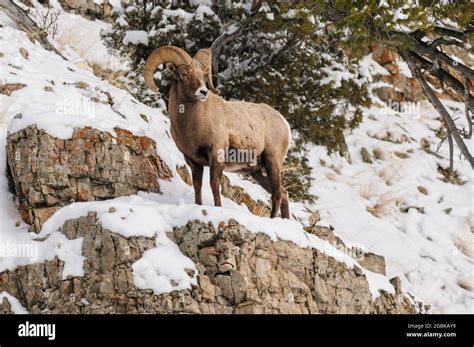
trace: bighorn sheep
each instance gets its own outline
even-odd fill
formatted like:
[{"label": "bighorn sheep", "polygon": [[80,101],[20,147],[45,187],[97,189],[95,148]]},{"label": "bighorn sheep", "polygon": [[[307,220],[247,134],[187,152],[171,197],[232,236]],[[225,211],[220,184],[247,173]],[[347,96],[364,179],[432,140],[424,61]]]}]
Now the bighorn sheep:
[{"label": "bighorn sheep", "polygon": [[[196,204],[202,204],[201,188],[202,184],[203,166],[210,166],[210,184],[214,198],[214,206],[222,206],[219,190],[223,171],[247,172],[272,196],[272,205],[271,218],[277,217],[279,209],[283,218],[289,218],[289,206],[287,194],[281,184],[281,168],[291,140],[291,132],[288,123],[280,113],[268,105],[239,101],[227,101],[220,97],[212,82],[212,57],[210,49],[200,49],[193,58],[182,49],[172,46],[164,46],[154,50],[146,61],[144,73],[145,83],[151,90],[159,91],[152,77],[159,65],[166,64],[167,70],[171,72],[174,79],[169,92],[169,111],[171,123],[171,134],[178,148],[183,154],[187,163],[191,168]],[[248,157],[256,160],[227,160],[230,158],[235,159],[235,155],[222,155],[225,151],[234,153],[248,153]],[[206,87],[206,78],[210,91]],[[264,167],[267,175],[262,173]]]}]

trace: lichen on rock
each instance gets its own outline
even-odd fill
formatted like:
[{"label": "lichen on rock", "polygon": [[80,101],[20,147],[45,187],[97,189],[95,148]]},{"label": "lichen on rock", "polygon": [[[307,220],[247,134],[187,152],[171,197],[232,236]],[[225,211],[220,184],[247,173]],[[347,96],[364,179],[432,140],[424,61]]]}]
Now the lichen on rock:
[{"label": "lichen on rock", "polygon": [[157,154],[155,141],[143,136],[137,136],[126,130],[115,128],[115,135],[88,127],[75,129],[71,138],[65,140],[56,138],[32,125],[22,130],[9,135],[7,139],[7,157],[10,176],[19,201],[21,214],[24,221],[32,226],[33,231],[38,232],[45,221],[60,208],[74,201],[88,201],[103,200],[136,193],[139,191],[160,192],[159,179],[168,179],[172,177],[172,173],[168,166]]},{"label": "lichen on rock", "polygon": [[[360,268],[352,269],[315,249],[299,247],[292,242],[279,240],[274,241],[264,234],[251,232],[234,220],[220,224],[216,229],[211,223],[207,224],[200,221],[193,221],[169,231],[168,235],[178,246],[182,253],[195,262],[198,273],[198,285],[187,289],[156,295],[149,289],[139,289],[134,285],[132,265],[148,250],[156,246],[154,238],[137,236],[126,238],[103,228],[95,213],[90,212],[87,216],[69,220],[62,226],[61,231],[69,240],[83,237],[82,252],[84,258],[84,276],[62,279],[63,262],[56,258],[43,263],[21,266],[14,270],[0,273],[0,292],[5,291],[17,299],[29,312],[38,313],[284,313],[416,313],[419,309],[406,295],[398,291],[394,294],[381,292],[379,297],[373,300],[366,278]],[[6,299],[0,305],[0,313],[9,313],[9,304]]]}]

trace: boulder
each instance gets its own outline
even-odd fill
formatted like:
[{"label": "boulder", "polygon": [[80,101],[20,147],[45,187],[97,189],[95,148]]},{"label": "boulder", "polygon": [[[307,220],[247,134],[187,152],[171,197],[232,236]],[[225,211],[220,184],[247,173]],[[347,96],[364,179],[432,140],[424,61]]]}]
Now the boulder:
[{"label": "boulder", "polygon": [[119,128],[115,128],[115,135],[88,127],[75,129],[71,138],[66,140],[56,138],[33,126],[31,126],[8,136],[7,141],[7,159],[10,178],[19,202],[21,214],[24,221],[32,226],[33,231],[38,232],[45,221],[60,208],[72,202],[103,200],[136,193],[139,191],[160,192],[159,179],[169,179],[173,174],[166,164],[157,154],[155,142],[147,137],[134,135],[130,132]]}]

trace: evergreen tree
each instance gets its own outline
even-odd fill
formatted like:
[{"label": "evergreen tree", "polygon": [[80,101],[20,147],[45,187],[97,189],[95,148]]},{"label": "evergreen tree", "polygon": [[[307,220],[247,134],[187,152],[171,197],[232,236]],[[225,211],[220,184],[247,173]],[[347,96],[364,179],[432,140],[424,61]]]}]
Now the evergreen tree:
[{"label": "evergreen tree", "polygon": [[349,59],[338,43],[345,38],[344,33],[336,32],[319,20],[314,8],[309,5],[285,2],[205,1],[191,0],[187,2],[138,0],[128,4],[123,1],[123,10],[116,15],[112,31],[104,34],[105,43],[113,49],[119,49],[123,54],[134,49],[133,62],[134,71],[128,76],[132,79],[133,93],[142,101],[155,107],[166,94],[170,79],[165,72],[156,74],[157,82],[161,83],[162,96],[146,91],[142,77],[144,60],[154,48],[166,45],[173,45],[183,48],[192,55],[199,49],[212,46],[218,69],[214,69],[215,78],[224,98],[268,103],[284,115],[294,131],[293,137],[297,138],[290,151],[283,179],[292,199],[301,200],[313,200],[313,196],[309,194],[311,169],[306,158],[307,146],[311,143],[326,146],[329,152],[336,151],[342,153],[346,150],[344,135],[360,123],[362,116],[361,108],[370,105],[365,78],[358,73],[356,62]]},{"label": "evergreen tree", "polygon": [[[466,54],[474,52],[474,3],[470,1],[415,1],[411,0],[385,1],[319,0],[315,7],[321,17],[326,21],[334,24],[339,33],[350,32],[349,36],[342,43],[356,53],[360,53],[369,45],[375,42],[380,43],[397,52],[408,65],[413,75],[418,81],[425,95],[440,115],[446,127],[450,154],[450,169],[453,170],[454,142],[469,163],[474,169],[474,159],[462,138],[471,138],[473,133],[472,118],[474,111],[474,98],[471,94],[470,86],[474,78],[474,70],[465,64],[460,57],[455,57],[451,48],[455,46]],[[438,80],[444,89],[449,89],[464,99],[467,130],[458,129],[450,114],[440,101],[434,90],[427,81],[427,75]]]},{"label": "evergreen tree", "polygon": [[[361,107],[370,105],[365,78],[359,75],[354,61],[347,59],[337,42],[342,38],[323,26],[306,6],[300,5],[292,8],[288,5],[272,6],[264,5],[254,13],[250,12],[245,15],[253,17],[250,26],[244,35],[238,36],[224,47],[220,59],[222,72],[217,76],[224,95],[228,98],[268,103],[273,106],[287,118],[293,129],[297,130],[303,144],[308,142],[326,146],[329,151],[344,151],[344,133],[349,129],[353,129],[360,123],[362,116]],[[241,6],[236,7],[241,11],[246,11]],[[234,13],[236,19],[242,16]]]},{"label": "evergreen tree", "polygon": [[209,7],[200,5],[198,1],[192,1],[152,0],[121,0],[122,9],[114,14],[113,19],[112,30],[103,32],[102,36],[105,43],[111,50],[118,51],[123,56],[130,56],[133,70],[128,73],[127,83],[131,93],[143,102],[151,106],[163,106],[161,102],[166,95],[170,80],[166,73],[159,77],[162,93],[157,94],[148,90],[144,84],[143,73],[144,62],[154,48],[167,45],[171,45],[183,48],[192,55],[200,48],[209,47],[219,32],[221,24],[219,18]]}]

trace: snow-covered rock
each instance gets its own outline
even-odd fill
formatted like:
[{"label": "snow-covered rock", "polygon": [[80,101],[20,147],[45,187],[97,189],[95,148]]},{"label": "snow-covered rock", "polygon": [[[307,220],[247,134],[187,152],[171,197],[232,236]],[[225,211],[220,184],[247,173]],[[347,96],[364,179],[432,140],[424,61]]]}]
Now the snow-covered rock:
[{"label": "snow-covered rock", "polygon": [[7,141],[7,155],[9,172],[18,199],[23,220],[33,226],[33,230],[39,232],[44,222],[61,207],[76,201],[91,201],[109,199],[120,196],[135,194],[139,191],[159,192],[159,179],[169,180],[173,175],[165,162],[158,156],[155,142],[147,137],[134,135],[126,130],[116,128],[114,135],[91,128],[76,128],[71,138],[66,140],[58,139],[33,126],[29,126],[25,129],[9,135]]},{"label": "snow-covered rock", "polygon": [[[206,170],[203,191],[204,207],[193,205],[194,196],[185,162],[169,135],[169,121],[161,112],[141,104],[128,93],[97,77],[77,59],[107,67],[119,66],[107,58],[98,34],[107,24],[68,14],[61,15],[61,30],[72,35],[61,35],[56,45],[69,60],[64,60],[34,44],[0,12],[0,54],[0,158],[7,158],[7,137],[17,147],[14,137],[34,128],[43,148],[50,142],[73,143],[76,132],[86,128],[95,133],[110,134],[109,150],[137,156],[133,147],[120,143],[117,128],[128,131],[134,139],[145,138],[153,142],[147,149],[162,160],[171,172],[170,178],[158,180],[152,189],[138,187],[102,197],[92,194],[83,202],[63,201],[43,225],[40,235],[29,232],[29,225],[23,222],[5,174],[0,175],[0,246],[4,256],[0,257],[0,312],[213,312],[416,312],[407,291],[433,307],[433,312],[471,312],[474,299],[472,288],[472,171],[456,157],[457,178],[450,181],[437,168],[447,166],[446,146],[436,152],[441,121],[431,107],[422,102],[410,110],[399,102],[396,109],[375,107],[365,110],[362,125],[346,138],[352,161],[325,153],[324,147],[311,148],[310,164],[314,167],[314,193],[319,197],[314,205],[291,204],[294,221],[272,220],[251,214],[264,215],[268,196],[260,187],[229,172],[223,186],[223,208],[213,208]],[[360,67],[369,75],[390,75],[368,55]],[[319,211],[315,229],[308,233],[303,225],[315,209]],[[447,106],[458,115],[458,123],[464,119],[460,103],[446,102]],[[362,161],[361,148],[365,148],[372,163]],[[136,169],[125,165],[120,167],[121,176]],[[33,251],[26,255],[11,252],[9,247],[17,253],[24,246]],[[135,190],[153,190],[159,186],[160,194],[139,192]],[[7,161],[0,161],[0,171],[7,173]],[[64,194],[63,188],[55,187],[53,196]],[[340,80],[345,77],[342,73],[334,75]],[[406,74],[400,65],[399,75]],[[69,155],[60,149],[56,153]]]},{"label": "snow-covered rock", "polygon": [[[84,275],[63,277],[65,263],[57,258],[41,263],[24,266],[0,274],[0,292],[9,293],[0,304],[0,312],[7,312],[10,305],[21,303],[20,307],[34,313],[415,313],[421,310],[412,299],[398,291],[389,292],[381,290],[374,299],[371,283],[374,275],[357,266],[350,267],[314,247],[301,247],[291,241],[274,240],[264,233],[252,232],[234,220],[214,226],[212,222],[191,221],[182,226],[167,230],[166,236],[124,236],[106,229],[95,211],[85,216],[65,221],[60,232],[71,240],[82,238],[82,253],[84,257]],[[121,215],[122,211],[109,210],[108,214]]]}]

